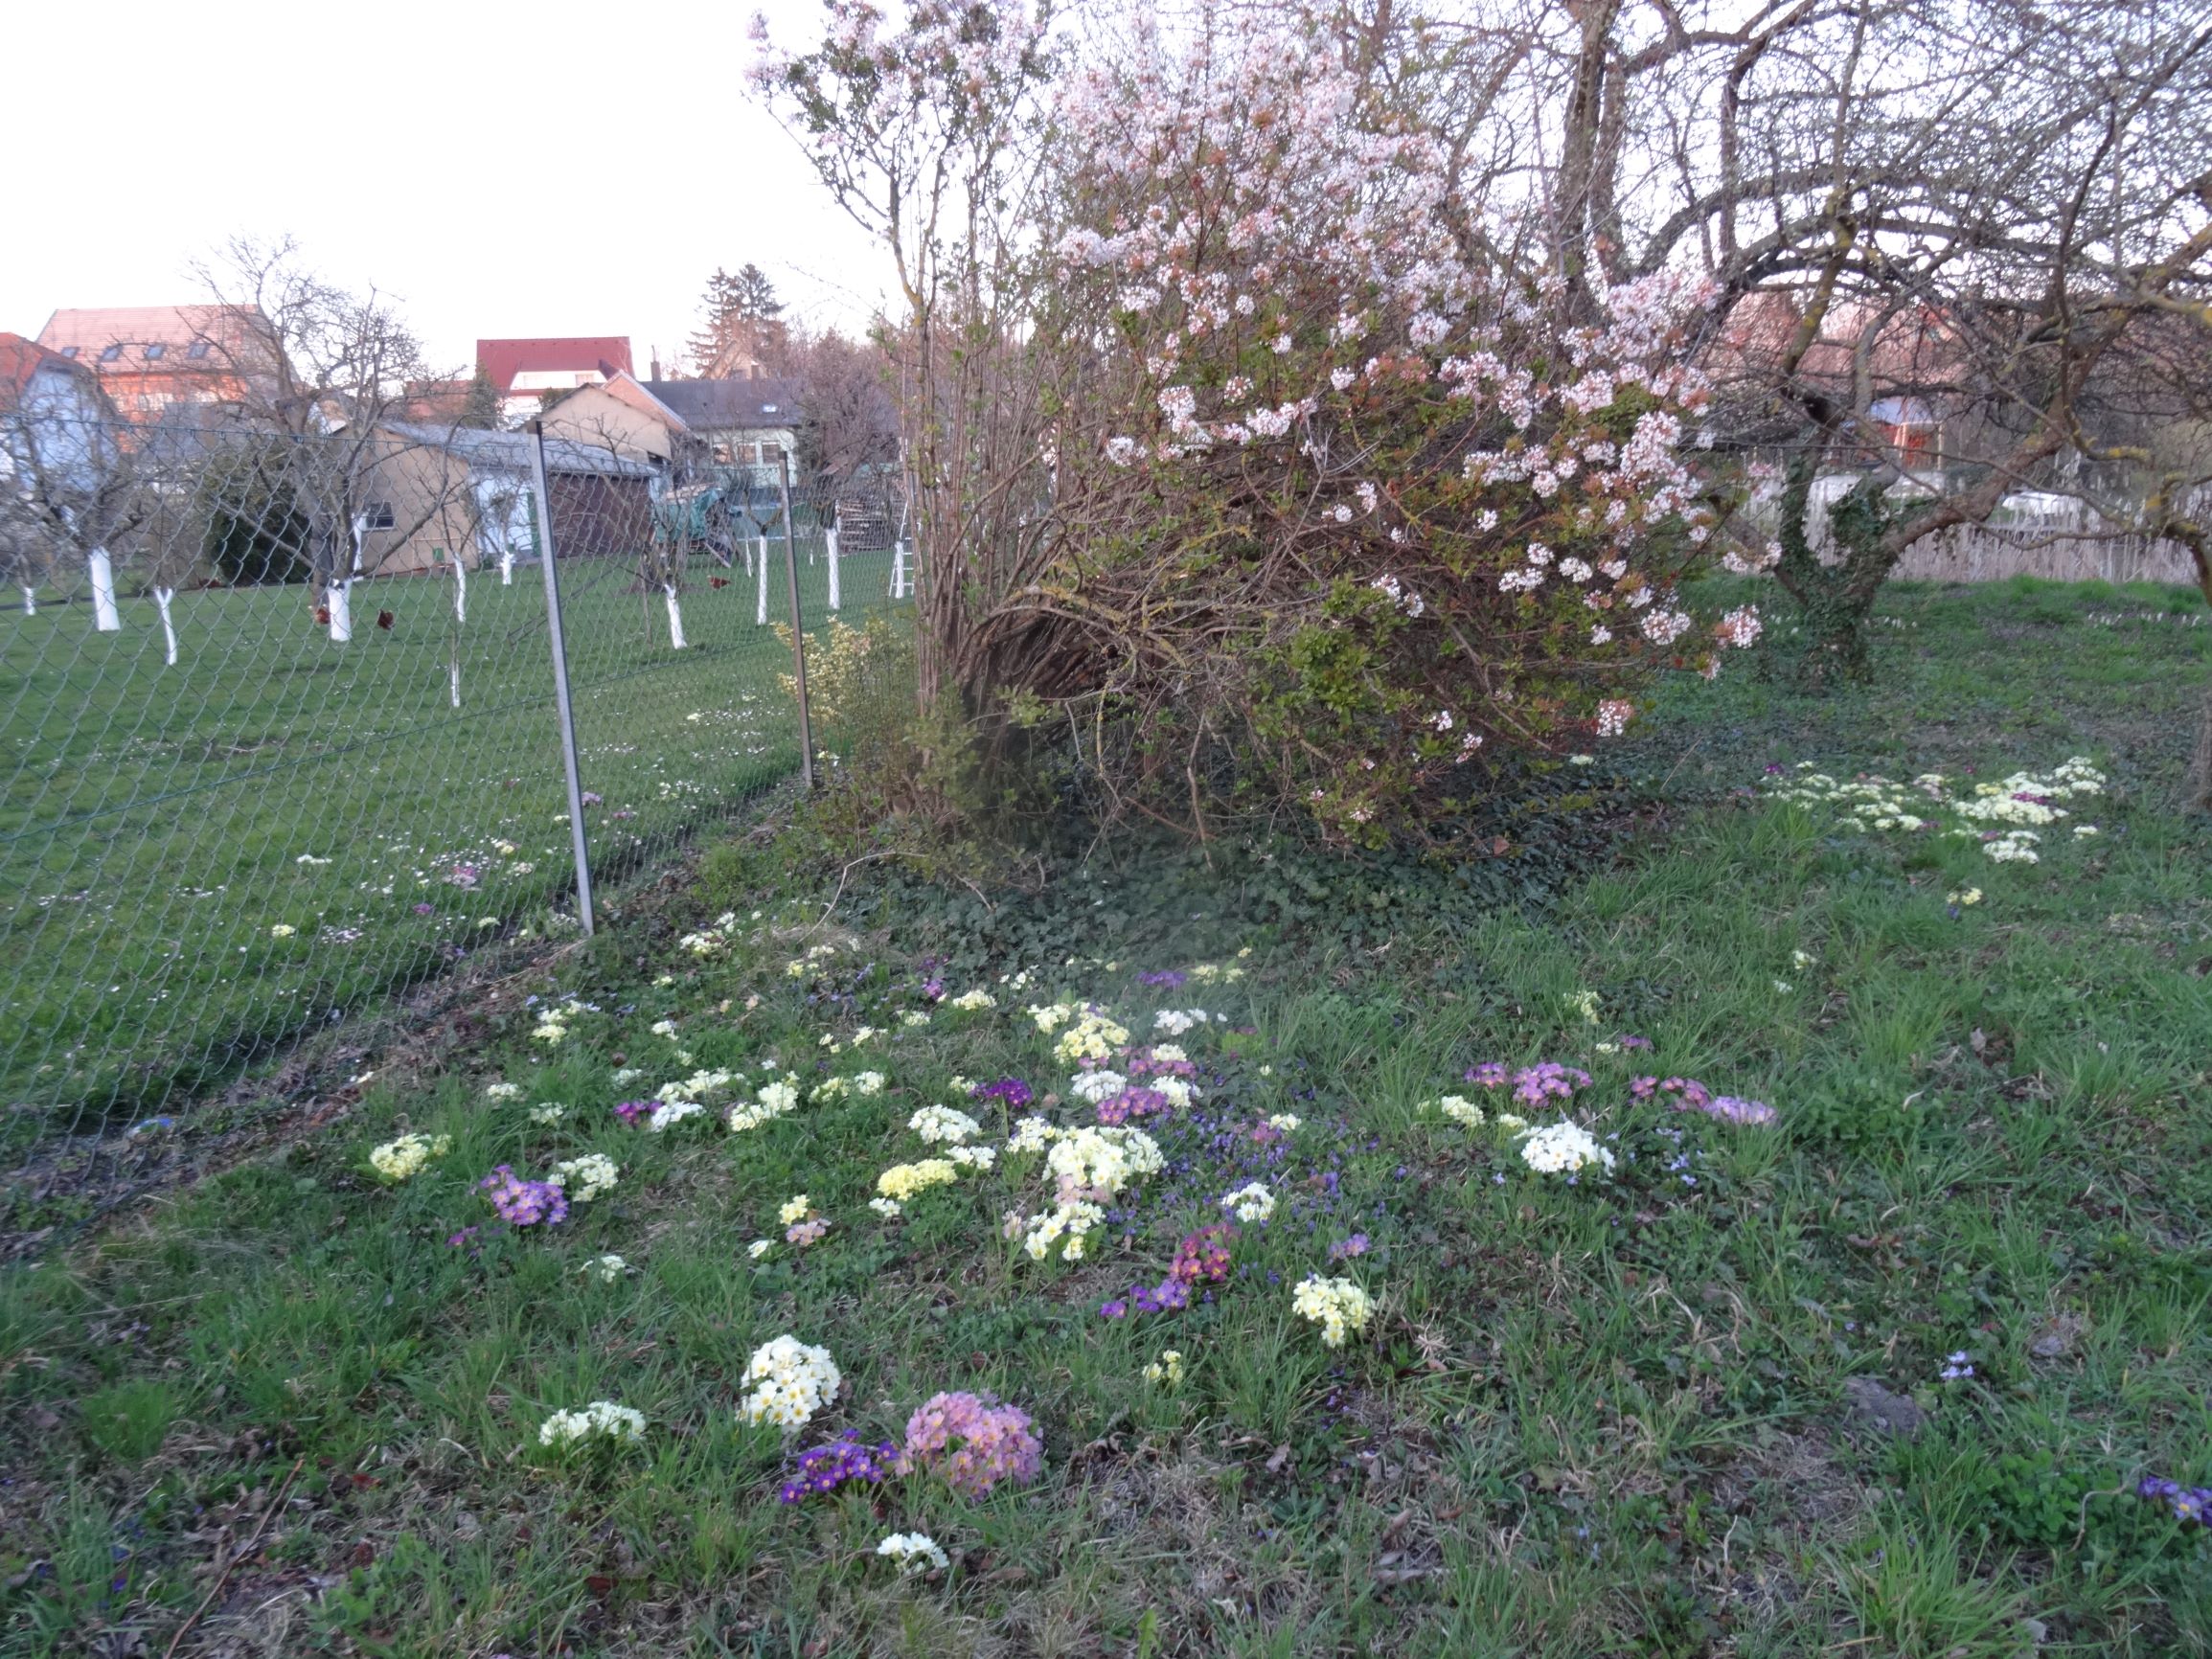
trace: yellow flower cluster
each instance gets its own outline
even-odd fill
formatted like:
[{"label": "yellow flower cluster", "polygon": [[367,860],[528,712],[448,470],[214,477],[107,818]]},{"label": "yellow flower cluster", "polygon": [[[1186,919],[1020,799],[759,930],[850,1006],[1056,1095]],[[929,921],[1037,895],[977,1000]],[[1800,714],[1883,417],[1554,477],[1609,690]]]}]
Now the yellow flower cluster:
[{"label": "yellow flower cluster", "polygon": [[397,1182],[411,1178],[435,1159],[443,1156],[450,1149],[451,1136],[443,1135],[432,1138],[418,1134],[408,1134],[374,1148],[370,1155],[371,1166],[386,1181]]},{"label": "yellow flower cluster", "polygon": [[939,1186],[953,1184],[958,1178],[958,1168],[948,1159],[932,1157],[914,1163],[895,1165],[879,1173],[877,1184],[879,1194],[895,1202],[903,1203],[921,1193]]},{"label": "yellow flower cluster", "polygon": [[1180,1383],[1184,1375],[1184,1358],[1177,1349],[1163,1350],[1157,1361],[1147,1365],[1143,1374],[1147,1381],[1171,1387]]},{"label": "yellow flower cluster", "polygon": [[1321,1326],[1324,1344],[1331,1348],[1341,1348],[1350,1336],[1363,1333],[1373,1314],[1373,1301],[1357,1284],[1348,1279],[1311,1277],[1299,1284],[1293,1290],[1293,1309],[1299,1316]]}]

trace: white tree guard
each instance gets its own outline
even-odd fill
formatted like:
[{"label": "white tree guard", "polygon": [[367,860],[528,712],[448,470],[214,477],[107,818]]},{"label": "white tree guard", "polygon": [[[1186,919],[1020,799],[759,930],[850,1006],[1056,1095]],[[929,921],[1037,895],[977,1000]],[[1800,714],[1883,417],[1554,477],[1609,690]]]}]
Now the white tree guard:
[{"label": "white tree guard", "polygon": [[24,613],[28,616],[36,616],[36,598],[34,586],[25,585],[22,589],[24,600]]},{"label": "white tree guard", "polygon": [[103,632],[120,632],[120,619],[117,606],[112,565],[105,548],[94,547],[87,555],[88,571],[94,605],[96,630]]},{"label": "white tree guard", "polygon": [[157,585],[152,591],[159,613],[166,643],[166,658],[168,666],[175,666],[178,661],[178,642],[172,620],[171,605],[175,589]]},{"label": "white tree guard", "polygon": [[461,666],[457,654],[449,663],[449,679],[451,706],[457,710],[461,708]]},{"label": "white tree guard", "polygon": [[828,576],[828,607],[833,612],[841,609],[840,577],[839,564],[840,559],[838,531],[833,525],[825,532]]},{"label": "white tree guard", "polygon": [[672,649],[684,650],[687,647],[679,601],[674,584],[664,582],[663,587],[667,606]]},{"label": "white tree guard", "polygon": [[333,643],[349,643],[353,637],[350,602],[351,579],[330,585],[327,590],[327,604],[330,620],[329,625],[330,637]]},{"label": "white tree guard", "polygon": [[467,616],[467,573],[465,563],[457,555],[453,560],[453,568],[456,580],[454,601],[457,623],[465,624]]},{"label": "white tree guard", "polygon": [[767,579],[768,548],[767,537],[764,534],[758,540],[756,625],[764,627],[767,624]]}]

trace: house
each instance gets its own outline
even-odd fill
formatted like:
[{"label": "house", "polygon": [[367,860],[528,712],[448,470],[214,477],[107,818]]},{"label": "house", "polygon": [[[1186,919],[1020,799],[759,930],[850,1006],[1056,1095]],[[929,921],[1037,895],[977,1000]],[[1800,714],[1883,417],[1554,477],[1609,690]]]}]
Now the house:
[{"label": "house", "polygon": [[698,463],[718,467],[751,468],[749,483],[771,486],[779,475],[779,457],[796,457],[802,383],[793,378],[750,376],[741,378],[655,380],[643,383],[643,389],[680,419],[685,432],[696,443]]},{"label": "house", "polygon": [[690,427],[668,404],[626,372],[618,372],[602,384],[582,388],[561,400],[538,419],[547,436],[601,447],[622,456],[667,467],[680,458],[691,459]]},{"label": "house", "polygon": [[[456,560],[473,569],[535,558],[539,545],[533,480],[533,438],[524,433],[385,421],[377,429],[378,445],[359,518],[361,570],[371,576],[436,573]],[[549,437],[546,443],[547,488],[558,550],[563,558],[594,557],[634,557],[650,540],[650,504],[657,472],[651,464],[597,445]]]},{"label": "house", "polygon": [[503,420],[515,424],[538,414],[548,393],[566,393],[581,387],[602,385],[618,374],[634,375],[629,340],[626,335],[515,339],[479,339],[476,344],[476,368],[488,377],[500,399]]},{"label": "house", "polygon": [[11,332],[0,332],[0,473],[21,490],[47,485],[64,491],[87,491],[95,488],[113,458],[115,414],[91,367]]},{"label": "house", "polygon": [[39,347],[91,369],[109,402],[124,419],[141,422],[159,420],[174,405],[229,405],[244,401],[253,386],[271,373],[278,343],[267,319],[251,307],[213,305],[57,309],[37,337]]}]

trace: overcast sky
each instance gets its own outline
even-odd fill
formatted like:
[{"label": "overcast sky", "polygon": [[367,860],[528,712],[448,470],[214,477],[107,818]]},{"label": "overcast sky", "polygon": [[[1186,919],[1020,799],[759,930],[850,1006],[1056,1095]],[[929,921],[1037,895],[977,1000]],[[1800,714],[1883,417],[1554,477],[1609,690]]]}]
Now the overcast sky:
[{"label": "overcast sky", "polygon": [[886,285],[877,251],[827,198],[793,142],[744,94],[748,18],[765,10],[780,41],[804,42],[820,34],[815,0],[631,0],[494,5],[479,0],[376,0],[372,6],[303,6],[297,0],[38,1],[13,9],[6,32],[8,129],[18,193],[10,248],[0,259],[0,328],[34,336],[56,307],[172,304],[202,298],[187,267],[235,233],[295,237],[318,272],[347,286],[390,292],[436,359],[466,370],[478,336],[628,334],[641,375],[651,352],[680,353],[709,272],[753,261],[768,272],[799,319],[855,327],[879,304]]}]

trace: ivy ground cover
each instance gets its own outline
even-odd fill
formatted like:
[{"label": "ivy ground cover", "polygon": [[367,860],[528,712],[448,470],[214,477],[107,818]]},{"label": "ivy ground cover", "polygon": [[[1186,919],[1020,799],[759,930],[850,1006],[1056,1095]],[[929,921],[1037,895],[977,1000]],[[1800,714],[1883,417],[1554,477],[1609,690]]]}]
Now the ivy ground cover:
[{"label": "ivy ground cover", "polygon": [[[1968,668],[1995,700],[1914,742],[1891,705],[1862,704],[1879,754],[1745,692],[1673,831],[1539,910],[1322,949],[1275,927],[1129,952],[1107,930],[1046,960],[951,966],[913,929],[844,930],[819,896],[768,892],[660,933],[614,933],[483,1010],[488,1038],[464,1070],[392,1079],[338,1129],[0,1280],[0,1641],[11,1653],[695,1653],[2167,1654],[2212,1644],[2203,1489],[2212,1484],[2212,1175],[2206,1175],[2212,919],[2204,834],[2163,809],[2136,697],[2092,671],[2119,648],[2074,598],[2032,666],[2001,629],[2058,599],[1980,598],[1933,643],[1900,627],[1892,697]],[[2015,715],[2054,677],[2093,716],[2051,732]]]}]

